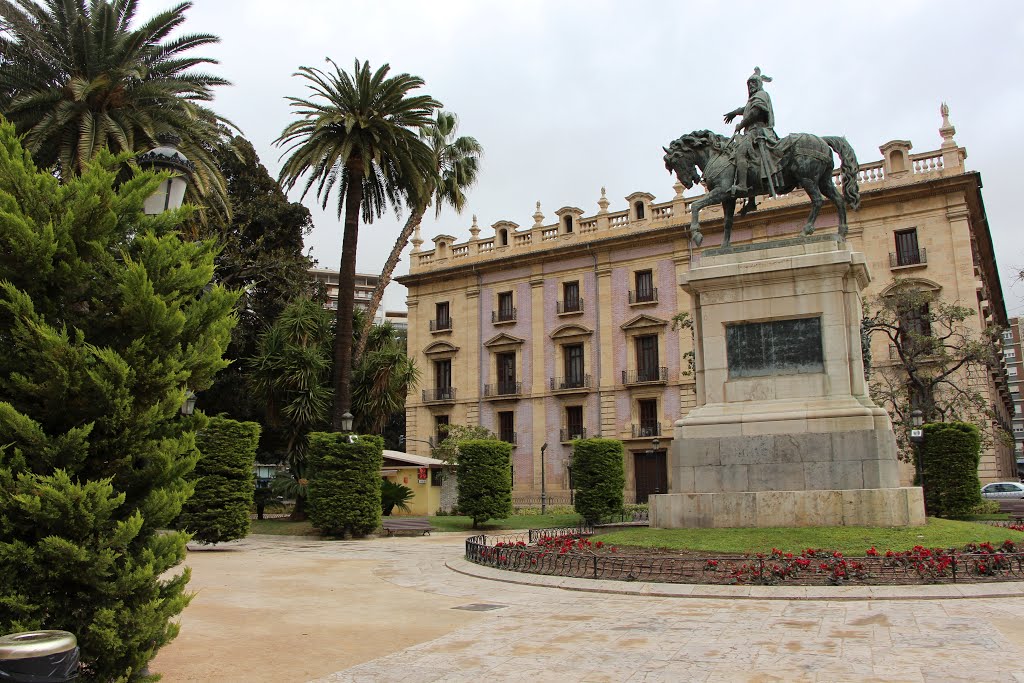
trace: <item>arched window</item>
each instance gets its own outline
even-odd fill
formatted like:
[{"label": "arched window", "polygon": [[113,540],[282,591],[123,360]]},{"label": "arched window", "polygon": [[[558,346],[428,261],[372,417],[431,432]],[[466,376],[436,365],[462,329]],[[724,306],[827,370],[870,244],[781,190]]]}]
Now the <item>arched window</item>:
[{"label": "arched window", "polygon": [[565,233],[573,233],[573,220],[571,215],[567,215],[564,217]]},{"label": "arched window", "polygon": [[642,201],[637,201],[634,206],[637,220],[643,220],[645,217],[645,212],[644,205]]},{"label": "arched window", "polygon": [[499,232],[499,246],[508,246],[508,233],[507,229],[501,229]]}]

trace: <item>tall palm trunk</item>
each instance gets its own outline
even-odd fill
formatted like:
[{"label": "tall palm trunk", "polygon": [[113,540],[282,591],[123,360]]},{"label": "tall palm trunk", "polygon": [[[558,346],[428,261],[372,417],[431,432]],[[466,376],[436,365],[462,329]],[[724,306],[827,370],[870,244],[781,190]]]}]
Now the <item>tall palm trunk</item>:
[{"label": "tall palm trunk", "polygon": [[348,181],[345,202],[345,219],[340,267],[334,355],[334,382],[335,390],[332,414],[332,431],[342,431],[342,415],[347,411],[351,411],[351,395],[353,316],[359,218],[363,192],[362,179],[364,169],[361,160],[354,160],[348,167]]},{"label": "tall palm trunk", "polygon": [[366,347],[373,325],[374,317],[383,297],[384,292],[390,281],[402,253],[415,229],[419,226],[427,208],[423,206],[416,209],[407,220],[403,229],[392,248],[391,252],[382,270],[380,278],[367,307],[367,315],[364,321],[353,357],[361,358]]}]

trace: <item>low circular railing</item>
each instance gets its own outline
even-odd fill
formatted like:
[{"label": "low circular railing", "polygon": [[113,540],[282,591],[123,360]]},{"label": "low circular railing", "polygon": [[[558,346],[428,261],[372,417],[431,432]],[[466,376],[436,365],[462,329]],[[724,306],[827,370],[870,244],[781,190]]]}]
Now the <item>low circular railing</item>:
[{"label": "low circular railing", "polygon": [[643,551],[615,548],[594,537],[592,527],[534,529],[526,533],[503,535],[479,535],[466,539],[465,556],[468,562],[503,570],[560,577],[653,582],[731,585],[739,584],[770,585],[891,585],[1009,581],[1024,581],[1024,543],[1020,547],[1008,541],[1002,545],[980,544],[964,550],[916,548],[912,551],[878,553],[861,557],[846,557],[839,553],[817,550],[794,554],[777,551],[745,557],[673,554],[669,551]]}]

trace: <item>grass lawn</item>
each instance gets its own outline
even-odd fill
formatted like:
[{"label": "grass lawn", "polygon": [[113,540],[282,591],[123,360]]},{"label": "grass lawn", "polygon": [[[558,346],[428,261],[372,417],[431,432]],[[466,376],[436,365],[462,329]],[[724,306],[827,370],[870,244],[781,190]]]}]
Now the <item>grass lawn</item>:
[{"label": "grass lawn", "polygon": [[273,519],[257,520],[251,520],[250,534],[257,534],[280,535],[319,535],[318,531],[314,529],[309,521],[294,522],[287,519]]},{"label": "grass lawn", "polygon": [[726,553],[745,553],[770,552],[772,548],[796,553],[808,548],[835,550],[850,556],[862,556],[868,548],[875,547],[880,553],[889,550],[908,550],[917,545],[933,548],[961,547],[969,543],[991,542],[1000,543],[1008,539],[1017,543],[1024,542],[1024,533],[984,524],[929,518],[926,526],[885,528],[861,527],[845,527],[682,529],[663,530],[657,529],[633,529],[600,536],[606,544]]},{"label": "grass lawn", "polygon": [[[575,514],[550,514],[545,516],[539,515],[516,515],[503,520],[490,520],[479,527],[480,532],[503,530],[573,526],[580,523],[580,517]],[[268,519],[266,520],[252,520],[250,533],[255,534],[286,535],[319,535],[318,531],[314,529],[309,521],[293,522],[287,519]],[[435,516],[429,518],[432,525],[438,532],[455,532],[472,530],[472,518],[461,516]]]},{"label": "grass lawn", "polygon": [[[480,525],[479,530],[484,532],[498,530],[516,530],[536,528],[565,527],[578,525],[581,520],[579,514],[571,514],[525,515],[515,515],[503,520],[489,520]],[[467,531],[472,530],[472,521],[470,517],[460,516],[435,516],[430,518],[432,526],[439,531]]]}]

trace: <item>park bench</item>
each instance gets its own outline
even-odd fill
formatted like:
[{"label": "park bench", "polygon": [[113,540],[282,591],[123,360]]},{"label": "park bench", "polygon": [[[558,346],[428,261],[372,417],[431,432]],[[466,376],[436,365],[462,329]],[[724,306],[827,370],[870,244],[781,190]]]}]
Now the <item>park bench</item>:
[{"label": "park bench", "polygon": [[428,534],[433,530],[428,519],[421,517],[384,517],[382,521],[382,528],[389,536],[399,531],[422,531],[424,535]]},{"label": "park bench", "polygon": [[1024,500],[999,500],[1000,512],[1008,514],[1012,518],[1015,523],[1020,523],[1024,522]]}]

